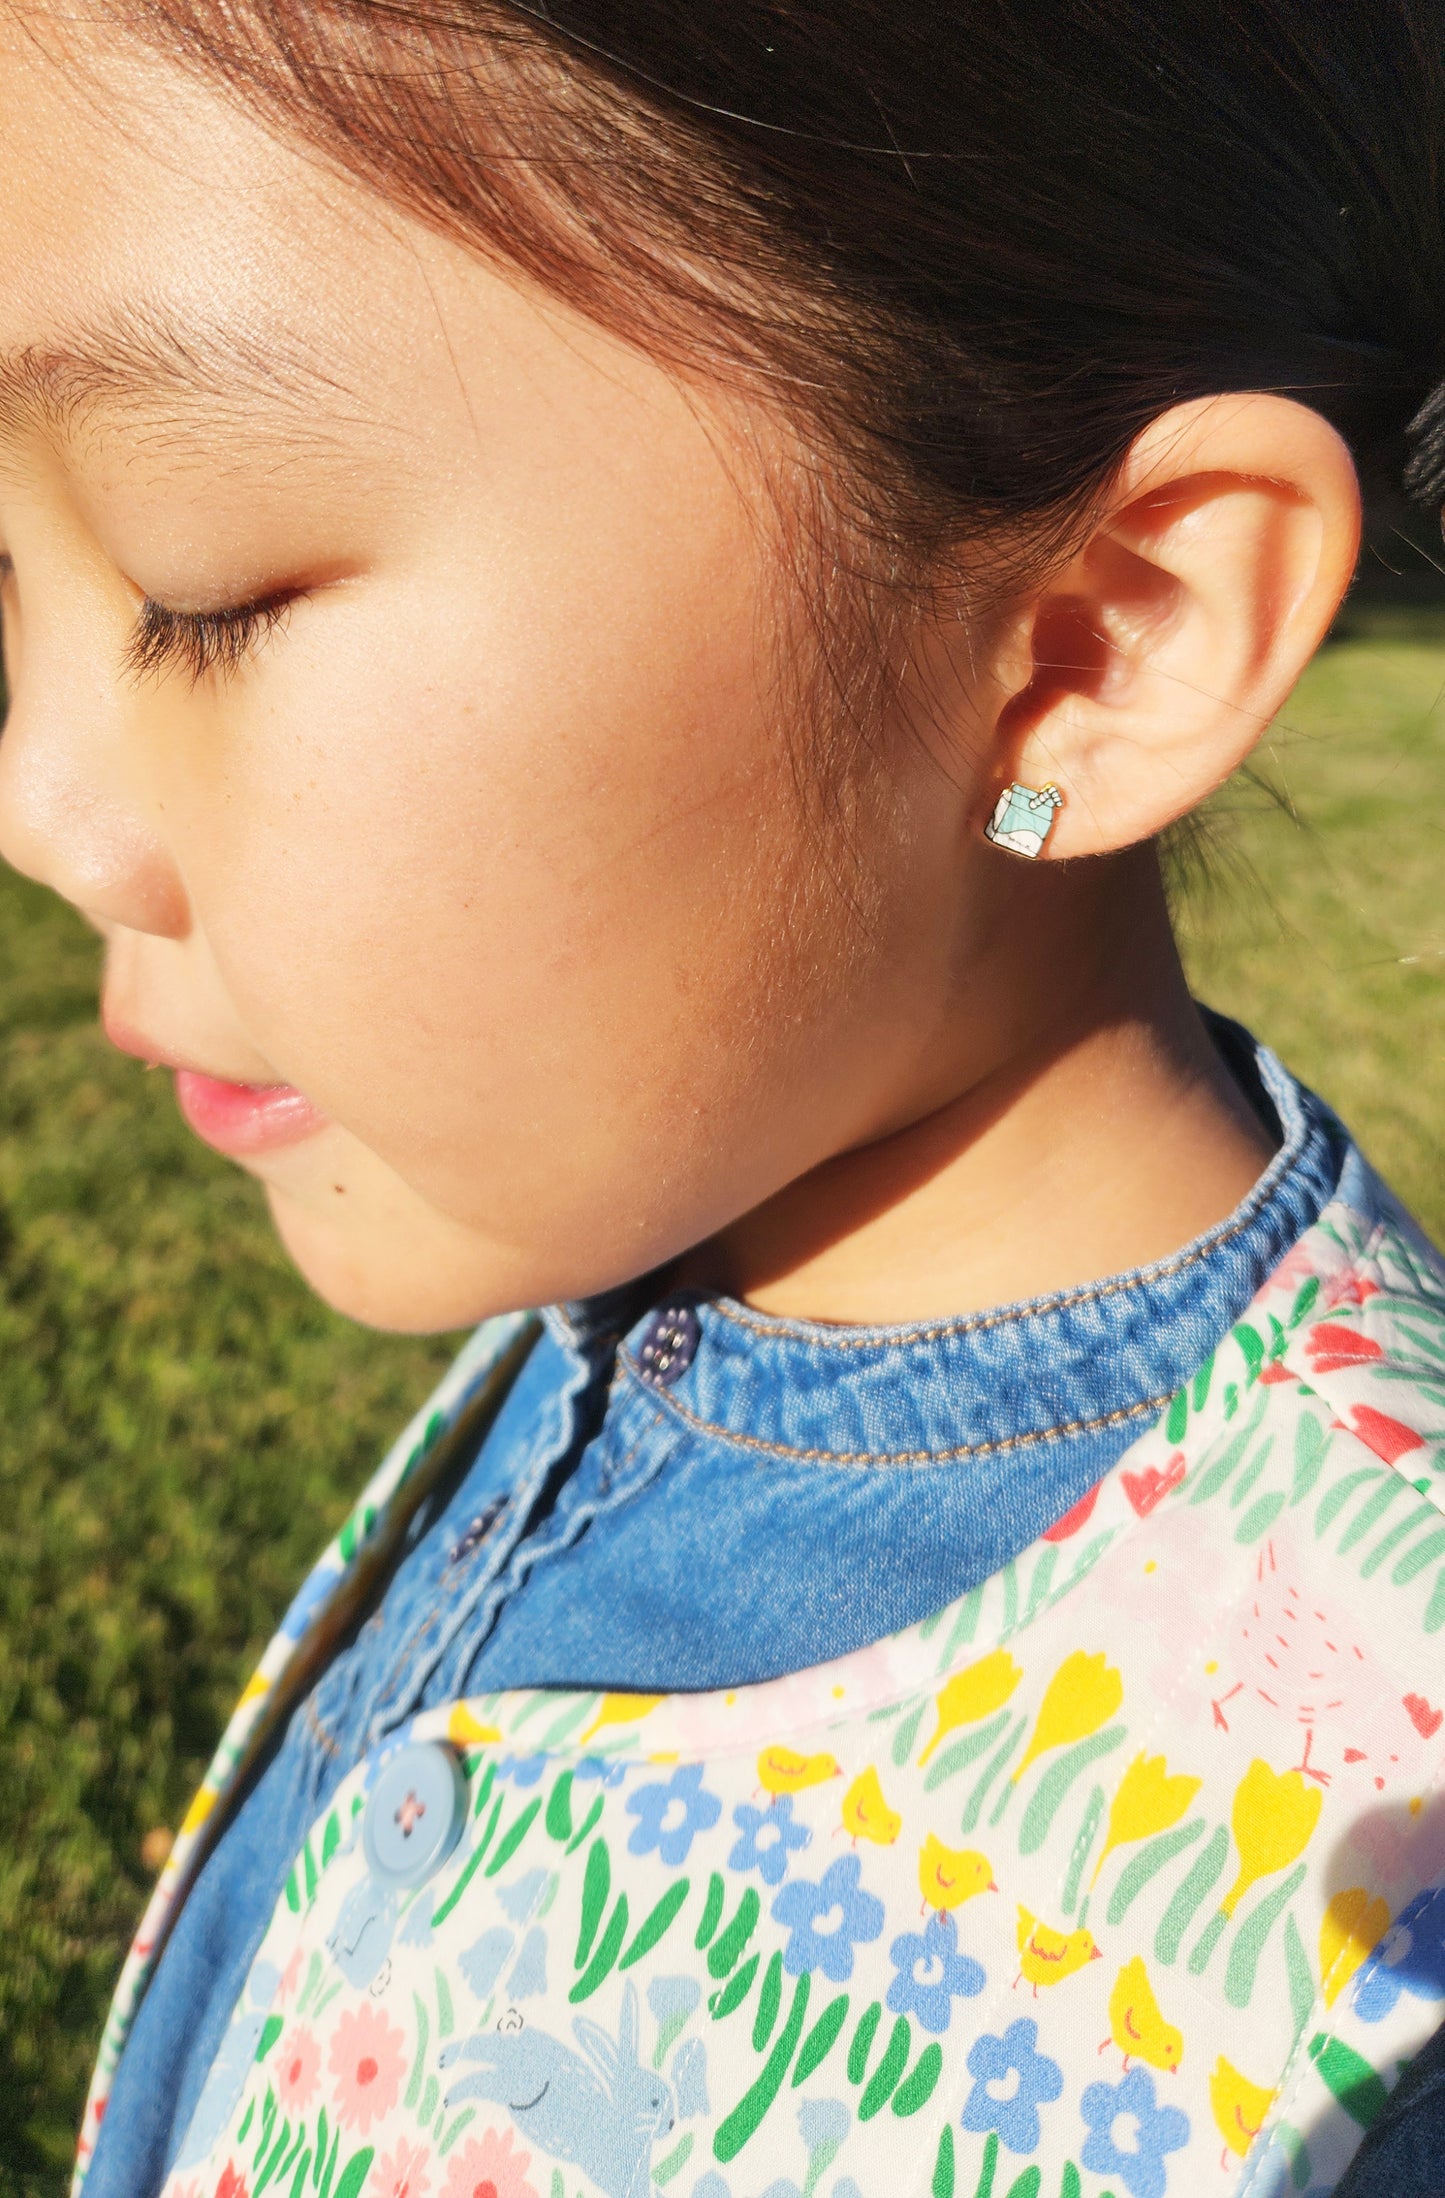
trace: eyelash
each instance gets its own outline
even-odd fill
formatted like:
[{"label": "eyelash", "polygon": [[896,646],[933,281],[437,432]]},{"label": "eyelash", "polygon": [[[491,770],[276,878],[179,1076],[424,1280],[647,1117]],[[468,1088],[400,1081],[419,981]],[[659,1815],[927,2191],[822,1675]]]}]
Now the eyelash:
[{"label": "eyelash", "polygon": [[202,613],[175,612],[147,598],[124,653],[124,671],[137,678],[179,668],[194,686],[213,671],[225,677],[232,673],[288,615],[299,594],[291,593],[263,599],[254,603]]},{"label": "eyelash", "polygon": [[[255,602],[204,613],[175,612],[149,598],[143,602],[138,621],[124,651],[123,669],[136,679],[179,668],[194,685],[214,671],[224,677],[234,672],[273,630],[285,621],[303,590],[263,598]],[[11,557],[0,551],[0,581],[14,571]]]}]

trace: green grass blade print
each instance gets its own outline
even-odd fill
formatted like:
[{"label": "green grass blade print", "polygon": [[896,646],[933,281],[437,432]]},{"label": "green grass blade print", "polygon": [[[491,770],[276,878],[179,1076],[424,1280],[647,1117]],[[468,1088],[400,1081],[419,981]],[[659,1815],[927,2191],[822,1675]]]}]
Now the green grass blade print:
[{"label": "green grass blade print", "polygon": [[686,1899],[691,1882],[683,1877],[662,1895],[640,1925],[619,1961],[619,1970],[627,1970],[657,1945],[675,1920]]},{"label": "green grass blade print", "polygon": [[629,1916],[627,1894],[621,1891],[589,1966],[573,1985],[568,1996],[572,2004],[579,2004],[596,1991],[610,1972],[617,1958],[627,1931]]},{"label": "green grass blade print", "polygon": [[849,2007],[849,1995],[844,1993],[835,1997],[822,2012],[803,2041],[793,2073],[792,2084],[796,2087],[805,2081],[821,2065],[836,2042],[846,2020]]},{"label": "green grass blade print", "polygon": [[863,2093],[858,2110],[860,2122],[869,2120],[881,2110],[891,2096],[906,2066],[911,2047],[911,2027],[906,2016],[898,2016],[883,2054]]},{"label": "green grass blade print", "polygon": [[1167,1967],[1175,1961],[1184,1934],[1196,1911],[1223,1873],[1229,1855],[1229,1835],[1225,1826],[1219,1825],[1172,1897],[1158,1926],[1155,1938],[1155,1957]]},{"label": "green grass blade print", "polygon": [[923,1790],[930,1793],[975,1761],[992,1746],[1009,1723],[1009,1711],[1002,1710],[975,1731],[943,1745],[924,1773]]},{"label": "green grass blade print", "polygon": [[1127,1736],[1127,1727],[1118,1723],[1087,1738],[1066,1751],[1044,1773],[1026,1810],[1018,1834],[1019,1852],[1025,1855],[1035,1853],[1042,1847],[1057,1813],[1075,1780],[1091,1765],[1117,1748]]},{"label": "green grass blade print", "polygon": [[741,1897],[737,1911],[708,1950],[707,1964],[710,1974],[720,1980],[734,1967],[758,1923],[761,1912],[761,1901],[755,1889],[749,1886]]},{"label": "green grass blade print", "polygon": [[1371,2128],[1384,2110],[1388,2096],[1384,2083],[1370,2064],[1339,2039],[1320,2033],[1311,2040],[1308,2050],[1327,2086],[1345,2110],[1364,2130]]},{"label": "green grass blade print", "polygon": [[775,1950],[771,1956],[766,1971],[754,2022],[752,2041],[755,2050],[761,2052],[765,2048],[774,2028],[781,2005],[782,1987],[782,1965],[780,1952]]},{"label": "green grass blade print", "polygon": [[702,1915],[699,1922],[694,1942],[696,1949],[701,1951],[709,1945],[717,1929],[721,1917],[725,1899],[725,1885],[721,1874],[713,1872],[710,1877]]},{"label": "green grass blade print", "polygon": [[723,2165],[735,2157],[756,2131],[780,2089],[804,2026],[810,1990],[810,1975],[806,1971],[797,1979],[792,2005],[765,2067],[743,2098],[717,2128],[713,2142],[714,2155]]},{"label": "green grass blade print", "polygon": [[942,2047],[934,2040],[922,2050],[912,2069],[900,2082],[891,2099],[891,2110],[898,2118],[908,2118],[923,2108],[932,2096],[941,2075],[943,2064]]},{"label": "green grass blade print", "polygon": [[573,1965],[580,1970],[586,1966],[610,1892],[611,1876],[610,1855],[605,1838],[597,1837],[589,1851],[585,1867],[578,1940]]},{"label": "green grass blade print", "polygon": [[1225,1996],[1231,2006],[1241,2009],[1248,2005],[1253,1995],[1258,1963],[1267,1939],[1275,1923],[1304,1883],[1308,1874],[1305,1864],[1300,1863],[1281,1884],[1258,1905],[1239,1927],[1230,1953],[1225,1976]]},{"label": "green grass blade print", "polygon": [[760,1955],[756,1952],[735,1971],[725,1987],[711,1995],[708,2002],[709,2010],[715,2020],[724,2020],[740,2005],[747,1996],[759,1967]]}]

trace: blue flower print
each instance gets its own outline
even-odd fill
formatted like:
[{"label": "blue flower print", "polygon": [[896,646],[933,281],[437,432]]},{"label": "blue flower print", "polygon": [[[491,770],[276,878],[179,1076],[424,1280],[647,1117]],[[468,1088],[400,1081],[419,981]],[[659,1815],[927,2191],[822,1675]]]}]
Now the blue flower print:
[{"label": "blue flower print", "polygon": [[1354,2008],[1363,2021],[1375,2024],[1390,2014],[1405,1991],[1420,1999],[1445,1999],[1445,1892],[1427,1888],[1408,1903],[1360,1970],[1354,1985]]},{"label": "blue flower print", "polygon": [[728,1857],[728,1867],[740,1873],[758,1869],[766,1885],[778,1886],[787,1874],[789,1853],[806,1847],[813,1837],[808,1827],[794,1823],[792,1796],[779,1796],[765,1810],[745,1803],[735,1807],[732,1818],[740,1834]]},{"label": "blue flower print", "polygon": [[860,1886],[861,1864],[855,1853],[834,1860],[817,1883],[802,1879],[788,1881],[777,1894],[771,1910],[773,1918],[791,1932],[783,1957],[784,1967],[795,1976],[818,1967],[833,1983],[845,1982],[852,1974],[855,1944],[876,1940],[882,1933],[885,1912],[882,1902]]},{"label": "blue flower print", "polygon": [[984,2034],[978,2037],[967,2056],[967,2068],[974,2081],[961,2115],[962,2127],[977,2134],[997,2133],[1003,2144],[1018,2155],[1035,2151],[1041,2139],[1039,2105],[1057,2100],[1064,2088],[1060,2064],[1037,2051],[1038,2028],[1036,2020],[1021,2017],[1013,2021],[1002,2035]]},{"label": "blue flower print", "polygon": [[541,1779],[547,1767],[548,1759],[544,1752],[533,1755],[520,1757],[509,1753],[497,1763],[497,1779],[513,1781],[520,1789],[536,1785]]},{"label": "blue flower print", "polygon": [[[1090,2130],[1080,2154],[1083,2165],[1097,2175],[1119,2177],[1132,2198],[1163,2198],[1167,2183],[1166,2155],[1186,2145],[1191,2127],[1186,2113],[1173,2106],[1157,2106],[1153,2077],[1146,2069],[1135,2065],[1116,2086],[1100,2081],[1087,2086],[1082,2095],[1079,2108]],[[1129,2137],[1129,2129],[1119,2130],[1120,2123],[1133,2123],[1132,2142],[1121,2146],[1115,2133]]]},{"label": "blue flower print", "polygon": [[576,1782],[598,1781],[605,1787],[611,1788],[621,1783],[626,1775],[627,1765],[623,1762],[610,1760],[604,1756],[590,1755],[584,1757],[576,1764],[573,1775]]},{"label": "blue flower print", "polygon": [[953,1913],[935,1910],[922,1933],[904,1933],[893,1940],[889,1952],[897,1972],[888,1990],[887,2006],[896,2015],[914,2015],[923,2028],[935,2034],[945,2033],[951,2019],[953,1998],[973,1997],[982,1990],[986,1980],[984,1969],[973,1957],[958,1952],[956,1923]]},{"label": "blue flower print", "polygon": [[639,1819],[628,1840],[628,1851],[639,1856],[656,1851],[664,1864],[672,1868],[684,1863],[695,1835],[712,1827],[722,1812],[720,1800],[702,1787],[703,1770],[700,1765],[680,1766],[668,1781],[647,1784],[634,1791],[625,1803],[628,1811]]},{"label": "blue flower print", "polygon": [[841,2101],[825,2098],[801,2101],[796,2112],[800,2134],[810,2153],[825,2145],[831,2146],[833,2154],[840,2147],[850,2127],[852,2116],[848,2106]]}]

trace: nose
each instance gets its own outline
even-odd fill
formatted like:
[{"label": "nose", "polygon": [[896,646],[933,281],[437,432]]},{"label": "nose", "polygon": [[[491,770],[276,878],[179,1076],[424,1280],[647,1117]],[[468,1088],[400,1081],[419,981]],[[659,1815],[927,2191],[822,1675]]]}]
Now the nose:
[{"label": "nose", "polygon": [[119,669],[124,639],[113,603],[73,601],[68,618],[61,603],[16,616],[14,590],[7,590],[5,652],[11,700],[0,744],[0,855],[15,868],[56,891],[102,929],[119,926],[178,940],[190,929],[188,903],[176,865],[155,828],[153,793],[146,783],[144,752],[135,735],[136,699],[122,689]]}]

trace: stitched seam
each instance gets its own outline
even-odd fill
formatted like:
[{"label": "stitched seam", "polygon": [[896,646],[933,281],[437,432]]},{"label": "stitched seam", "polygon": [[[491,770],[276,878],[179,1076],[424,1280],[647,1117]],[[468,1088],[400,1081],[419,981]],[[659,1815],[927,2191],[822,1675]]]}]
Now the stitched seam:
[{"label": "stitched seam", "polygon": [[304,1708],[305,1722],[313,1737],[328,1756],[334,1760],[340,1756],[339,1744],[329,1729],[322,1724],[316,1708],[314,1696],[307,1696]]},{"label": "stitched seam", "polygon": [[707,1421],[669,1393],[659,1393],[646,1381],[636,1360],[625,1350],[619,1355],[629,1375],[651,1396],[694,1429],[762,1454],[804,1462],[857,1466],[929,1465],[1007,1453],[1054,1439],[1100,1430],[1151,1414],[1156,1415],[1170,1402],[1173,1391],[1091,1418],[1075,1420],[1047,1428],[938,1451],[917,1451],[901,1453],[840,1452],[775,1443]]},{"label": "stitched seam", "polygon": [[415,1660],[422,1652],[441,1621],[442,1606],[433,1601],[423,1622],[409,1631],[398,1647],[385,1678],[372,1692],[373,1715],[376,1705],[388,1703],[400,1689]]},{"label": "stitched seam", "polygon": [[[1275,2102],[1245,2164],[1251,2183],[1240,2185],[1241,2198],[1246,2198],[1269,2149],[1268,2141],[1290,2114],[1316,2062],[1308,2050],[1307,2036],[1324,2011],[1323,2037],[1331,2041],[1339,2038],[1344,2009],[1337,2014],[1326,2007],[1322,1985],[1314,1994],[1309,2015],[1301,2029],[1292,2059],[1278,2087]],[[1445,1884],[1428,1888],[1431,1898],[1419,1921],[1445,1897]],[[1369,1888],[1378,1898],[1384,1891],[1383,1880],[1377,1875]],[[1432,1793],[1438,1790],[1442,1780],[1438,1771],[1426,1790]],[[1362,2129],[1356,2151],[1367,2133]]]},{"label": "stitched seam", "polygon": [[1222,1233],[1157,1265],[995,1311],[913,1329],[874,1330],[863,1336],[837,1335],[822,1323],[801,1333],[798,1324],[768,1319],[736,1303],[711,1302],[708,1311],[758,1335],[792,1338],[823,1349],[856,1351],[935,1341],[950,1337],[981,1333],[1019,1323],[1056,1310],[1076,1308],[1159,1281],[1169,1280],[1210,1256],[1252,1225],[1257,1213],[1249,1212],[1225,1227]]},{"label": "stitched seam", "polygon": [[[768,1318],[739,1303],[711,1301],[709,1311],[759,1335],[794,1337],[826,1349],[855,1350],[938,1340],[950,1336],[985,1332],[1053,1311],[1092,1303],[1154,1282],[1170,1280],[1206,1258],[1249,1228],[1306,1157],[1309,1145],[1308,1121],[1299,1130],[1297,1143],[1287,1136],[1236,1214],[1177,1253],[1129,1273],[1078,1286],[1009,1307],[914,1328],[891,1328],[864,1336],[839,1335],[825,1324],[810,1325]],[[1320,1212],[1334,1201],[1335,1191]]]}]

